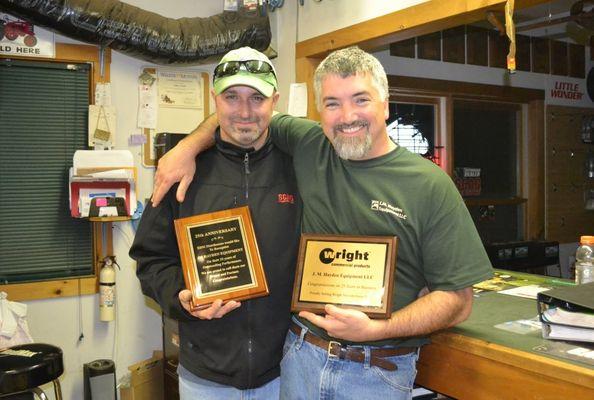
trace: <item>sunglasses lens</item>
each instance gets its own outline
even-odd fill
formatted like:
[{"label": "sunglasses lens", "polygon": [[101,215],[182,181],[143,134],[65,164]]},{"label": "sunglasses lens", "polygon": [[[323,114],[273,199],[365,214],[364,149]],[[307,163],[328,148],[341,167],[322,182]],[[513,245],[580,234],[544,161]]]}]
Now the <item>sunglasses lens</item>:
[{"label": "sunglasses lens", "polygon": [[274,73],[271,65],[265,62],[258,60],[248,60],[246,61],[231,61],[220,64],[215,68],[213,76],[213,80],[233,75],[239,72],[243,64],[244,69],[251,73],[261,74],[270,73]]},{"label": "sunglasses lens", "polygon": [[237,61],[231,61],[219,65],[215,68],[214,75],[215,79],[236,74],[239,71],[241,63]]},{"label": "sunglasses lens", "polygon": [[245,61],[244,63],[248,71],[254,73],[269,73],[272,71],[272,67],[267,63],[259,60],[248,60],[250,61]]}]

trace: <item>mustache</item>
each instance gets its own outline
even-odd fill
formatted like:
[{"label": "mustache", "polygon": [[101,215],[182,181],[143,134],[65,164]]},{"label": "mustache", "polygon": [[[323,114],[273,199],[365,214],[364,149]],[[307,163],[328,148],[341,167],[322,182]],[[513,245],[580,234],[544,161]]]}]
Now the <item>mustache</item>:
[{"label": "mustache", "polygon": [[334,127],[335,132],[353,128],[365,128],[369,126],[369,123],[365,121],[361,120],[358,120],[351,123],[346,124],[339,124]]},{"label": "mustache", "polygon": [[259,118],[254,117],[244,118],[238,117],[234,117],[236,118],[231,118],[231,121],[232,123],[237,122],[245,123],[247,122],[251,123],[255,123],[259,121]]}]

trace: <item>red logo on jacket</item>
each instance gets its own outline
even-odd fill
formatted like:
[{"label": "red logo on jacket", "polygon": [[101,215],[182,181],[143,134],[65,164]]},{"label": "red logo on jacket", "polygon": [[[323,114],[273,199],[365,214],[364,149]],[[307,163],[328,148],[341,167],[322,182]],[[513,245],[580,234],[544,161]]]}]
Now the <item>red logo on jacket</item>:
[{"label": "red logo on jacket", "polygon": [[290,204],[294,204],[295,201],[294,196],[293,194],[281,193],[278,194],[277,202],[281,204],[286,203]]}]

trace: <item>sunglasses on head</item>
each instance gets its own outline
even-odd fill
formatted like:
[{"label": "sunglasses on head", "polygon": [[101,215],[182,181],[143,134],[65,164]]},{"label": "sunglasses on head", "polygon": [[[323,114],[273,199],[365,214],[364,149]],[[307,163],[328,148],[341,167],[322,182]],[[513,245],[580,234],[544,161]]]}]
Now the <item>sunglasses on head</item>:
[{"label": "sunglasses on head", "polygon": [[246,60],[244,61],[231,61],[220,64],[215,68],[213,76],[213,81],[220,78],[228,76],[234,75],[240,71],[242,66],[244,67],[246,71],[251,73],[258,74],[274,73],[271,65],[264,61],[258,60]]}]

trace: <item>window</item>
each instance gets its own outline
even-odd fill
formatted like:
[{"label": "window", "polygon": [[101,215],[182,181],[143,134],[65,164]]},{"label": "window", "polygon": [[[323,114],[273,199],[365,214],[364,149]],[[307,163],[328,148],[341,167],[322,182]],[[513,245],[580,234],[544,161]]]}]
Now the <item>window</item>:
[{"label": "window", "polygon": [[[9,300],[19,301],[97,293],[98,286],[97,261],[102,253],[105,223],[74,219],[69,217],[68,200],[68,169],[71,164],[74,150],[86,147],[86,120],[87,106],[94,97],[94,82],[109,82],[111,53],[107,48],[101,58],[97,46],[56,43],[55,59],[28,59],[12,57],[12,66],[8,67],[9,59],[0,55],[0,68],[4,77],[0,79],[0,109],[2,120],[0,127],[0,139],[3,149],[0,155],[0,207],[4,207],[0,227],[5,233],[0,234],[0,276],[5,269],[12,270],[10,279],[1,275],[0,290],[8,293]],[[80,105],[69,112],[63,112],[67,117],[63,121],[47,119],[47,111],[56,108],[59,99],[75,93]],[[41,88],[40,76],[58,73],[76,77],[75,82],[63,83],[51,96]],[[34,74],[35,80],[29,79],[18,84],[15,76],[13,66],[18,64],[20,68],[41,68],[45,73]],[[44,224],[52,223],[58,228],[63,224],[70,224],[80,235],[72,239],[59,230],[43,233]],[[43,188],[53,188],[47,192],[59,199],[57,203],[45,203],[40,200],[40,194],[30,187],[31,182]],[[66,135],[65,125],[77,123],[83,135],[78,137],[75,142],[66,144],[72,137]],[[27,257],[35,257],[45,268],[37,272],[27,271],[23,274],[21,268],[28,269]],[[11,168],[21,175],[18,184],[8,188],[6,171]],[[49,264],[59,265],[56,259],[60,257],[64,260],[68,258],[76,261],[62,264],[62,270],[49,268]],[[20,150],[25,139],[34,141],[27,151]],[[16,171],[11,166],[20,162],[22,167]],[[10,262],[6,261],[4,255],[13,252]],[[74,245],[68,240],[80,240],[81,245]],[[41,125],[35,124],[35,119],[45,119]],[[110,248],[109,229],[105,243]],[[50,178],[52,168],[60,172]],[[28,231],[23,229],[25,219],[29,224]],[[6,97],[7,89],[13,86],[11,95]],[[99,69],[99,61],[102,57],[104,65]],[[54,78],[48,80],[55,85],[58,80]],[[46,167],[40,169],[40,163],[46,163]],[[44,242],[52,245],[44,249]],[[42,240],[44,234],[49,240]],[[20,127],[25,131],[19,134]]]},{"label": "window", "polygon": [[[486,241],[498,241],[501,236],[508,240],[541,238],[545,230],[544,175],[545,142],[544,137],[544,102],[545,92],[541,90],[424,78],[390,75],[388,79],[390,90],[390,102],[413,104],[434,104],[437,115],[435,146],[438,165],[455,179],[454,173],[465,167],[469,168],[469,179],[480,169],[480,195],[474,195],[478,190],[475,178],[470,186],[463,182],[459,187],[468,187],[473,195],[465,196],[465,201],[475,219],[485,226],[496,226],[497,234],[480,235]],[[466,169],[462,175],[466,177]]]},{"label": "window", "polygon": [[454,168],[476,167],[481,169],[480,174],[483,179],[480,197],[486,198],[513,198],[518,196],[520,191],[519,176],[519,162],[520,158],[519,139],[521,133],[520,120],[520,105],[514,104],[473,101],[454,101]]},{"label": "window", "polygon": [[0,160],[0,221],[0,283],[12,283],[89,275],[93,275],[92,238],[91,224],[87,221],[71,218],[68,205],[68,171],[75,150],[86,147],[90,68],[88,64],[57,63],[3,59],[0,63],[0,111],[3,121],[0,127],[0,146],[2,153]]},{"label": "window", "polygon": [[461,184],[461,192],[466,198],[466,203],[473,218],[479,234],[485,243],[524,240],[524,204],[526,200],[522,196],[522,180],[520,162],[522,158],[521,145],[522,129],[521,106],[517,104],[480,101],[455,100],[453,112],[454,140],[454,171],[472,169],[476,171],[476,177],[463,177],[465,173],[459,172],[458,182],[472,180],[478,183],[478,189],[471,194],[464,192],[465,184]]},{"label": "window", "polygon": [[429,98],[409,98],[401,96],[397,97],[393,96],[389,103],[389,117],[386,122],[388,134],[395,142],[411,151],[431,160],[439,164],[439,149],[442,147],[437,145],[438,137],[436,133],[438,109],[437,100]]}]

